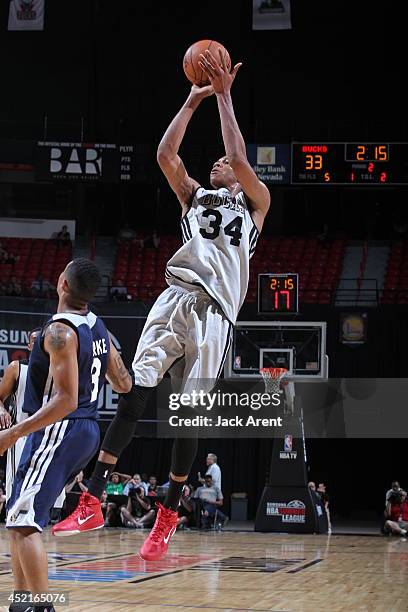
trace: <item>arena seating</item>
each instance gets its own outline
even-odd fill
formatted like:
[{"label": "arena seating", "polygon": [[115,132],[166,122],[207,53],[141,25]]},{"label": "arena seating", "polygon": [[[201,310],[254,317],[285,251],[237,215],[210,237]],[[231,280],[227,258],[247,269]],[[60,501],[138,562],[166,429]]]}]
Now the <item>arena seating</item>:
[{"label": "arena seating", "polygon": [[396,241],[391,246],[386,273],[385,275],[383,291],[381,299],[381,303],[388,304],[408,304],[408,241]]},{"label": "arena seating", "polygon": [[58,245],[56,241],[51,239],[11,238],[4,238],[0,237],[0,241],[3,249],[12,254],[18,256],[18,261],[14,264],[0,264],[0,277],[5,284],[14,276],[21,281],[23,288],[23,295],[30,295],[31,283],[40,275],[46,280],[50,282],[52,286],[56,287],[59,275],[66,265],[72,258],[72,248],[71,244]]},{"label": "arena seating", "polygon": [[[346,240],[338,239],[326,244],[314,238],[286,238],[262,236],[259,240],[255,254],[251,261],[251,274],[247,298],[247,302],[255,302],[257,294],[257,274],[264,272],[298,272],[300,276],[300,300],[305,303],[314,303],[329,304],[334,296],[341,272]],[[128,293],[133,299],[152,300],[167,286],[164,279],[164,272],[167,261],[181,244],[180,238],[173,236],[161,236],[160,247],[143,249],[138,241],[133,242],[123,241],[119,243],[113,277],[113,285],[120,279],[128,289]]]}]

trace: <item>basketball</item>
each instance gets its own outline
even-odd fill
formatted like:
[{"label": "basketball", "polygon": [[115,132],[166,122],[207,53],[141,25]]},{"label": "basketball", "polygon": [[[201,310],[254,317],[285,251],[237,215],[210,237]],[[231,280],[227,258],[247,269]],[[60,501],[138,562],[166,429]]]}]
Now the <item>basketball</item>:
[{"label": "basketball", "polygon": [[186,76],[190,82],[200,87],[210,84],[210,81],[199,65],[200,54],[204,54],[207,49],[211,51],[215,58],[219,61],[219,54],[218,49],[221,48],[228,71],[231,67],[231,61],[230,56],[226,48],[219,42],[212,40],[200,40],[191,45],[187,50],[184,56],[183,63],[183,68]]}]

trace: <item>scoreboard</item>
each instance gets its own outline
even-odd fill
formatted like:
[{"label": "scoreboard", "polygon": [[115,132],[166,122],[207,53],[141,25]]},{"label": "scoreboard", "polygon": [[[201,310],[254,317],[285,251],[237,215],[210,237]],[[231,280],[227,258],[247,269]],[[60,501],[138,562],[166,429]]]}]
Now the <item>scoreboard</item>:
[{"label": "scoreboard", "polygon": [[269,273],[262,273],[258,275],[258,314],[296,314],[298,311],[298,273],[273,274]]},{"label": "scoreboard", "polygon": [[292,142],[292,150],[291,159],[292,163],[291,176],[291,183],[299,185],[316,184],[359,185],[398,185],[408,184],[408,143],[362,142]]}]

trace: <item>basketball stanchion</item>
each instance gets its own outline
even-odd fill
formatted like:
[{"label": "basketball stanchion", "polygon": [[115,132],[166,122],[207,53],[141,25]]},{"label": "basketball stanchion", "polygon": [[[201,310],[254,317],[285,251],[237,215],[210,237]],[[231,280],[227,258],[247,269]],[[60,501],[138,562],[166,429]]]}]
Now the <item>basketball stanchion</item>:
[{"label": "basketball stanchion", "polygon": [[280,394],[282,398],[280,405],[276,408],[278,417],[282,416],[282,428],[274,439],[269,474],[257,511],[255,522],[255,531],[268,532],[309,533],[321,533],[326,531],[325,526],[321,519],[321,510],[308,487],[307,476],[306,451],[301,398],[296,396],[294,383],[286,378],[289,371],[285,368],[260,368],[260,373],[265,383],[265,391],[269,394]]}]

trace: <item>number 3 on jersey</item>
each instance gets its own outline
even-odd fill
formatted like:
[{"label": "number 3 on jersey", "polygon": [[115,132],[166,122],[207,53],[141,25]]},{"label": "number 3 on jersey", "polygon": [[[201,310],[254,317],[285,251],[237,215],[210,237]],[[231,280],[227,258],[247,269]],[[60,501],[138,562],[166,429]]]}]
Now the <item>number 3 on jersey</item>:
[{"label": "number 3 on jersey", "polygon": [[[207,209],[202,213],[202,217],[209,218],[209,224],[207,229],[201,228],[200,233],[204,238],[213,240],[219,236],[223,218],[221,213],[217,210],[211,210]],[[227,225],[223,228],[225,234],[231,237],[230,244],[237,247],[240,245],[240,241],[242,237],[242,217],[237,216]]]},{"label": "number 3 on jersey", "polygon": [[91,403],[97,400],[99,388],[99,381],[101,369],[101,362],[99,358],[95,357],[93,360],[91,370],[92,391],[91,394]]}]

